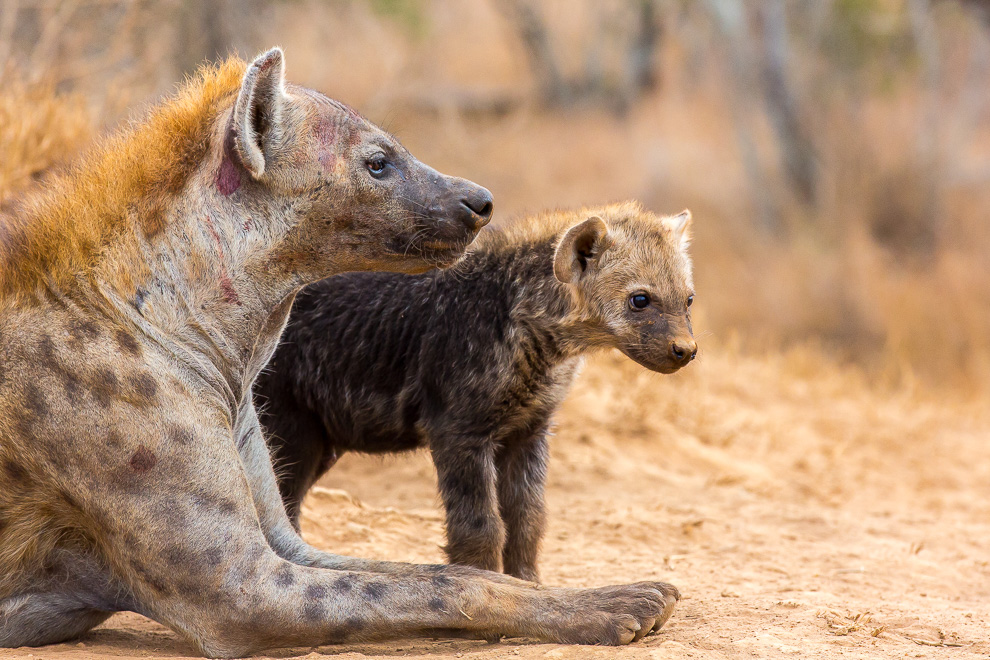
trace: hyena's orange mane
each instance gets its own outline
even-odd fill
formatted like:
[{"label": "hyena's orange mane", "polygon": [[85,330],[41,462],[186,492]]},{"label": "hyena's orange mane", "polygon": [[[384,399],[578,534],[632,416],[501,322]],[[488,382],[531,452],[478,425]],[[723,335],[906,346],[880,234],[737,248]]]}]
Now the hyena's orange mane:
[{"label": "hyena's orange mane", "polygon": [[174,95],[151,110],[147,116],[101,142],[68,171],[52,178],[42,190],[27,197],[15,216],[0,218],[0,295],[15,295],[46,282],[59,285],[95,262],[101,250],[122,233],[135,229],[149,236],[161,231],[165,222],[164,211],[165,202],[179,191],[208,152],[213,121],[219,112],[234,100],[247,65],[242,60],[232,58],[215,66],[204,67]]}]

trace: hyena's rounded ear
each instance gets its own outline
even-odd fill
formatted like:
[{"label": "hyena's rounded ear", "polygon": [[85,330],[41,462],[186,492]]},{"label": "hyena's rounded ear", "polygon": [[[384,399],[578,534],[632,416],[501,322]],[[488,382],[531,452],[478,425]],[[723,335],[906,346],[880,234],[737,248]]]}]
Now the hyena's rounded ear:
[{"label": "hyena's rounded ear", "polygon": [[270,157],[270,145],[277,143],[276,137],[280,131],[282,108],[285,102],[284,79],[284,62],[283,51],[276,47],[256,57],[249,66],[244,76],[233,113],[233,147],[241,163],[255,179],[261,177],[266,170],[266,155]]},{"label": "hyena's rounded ear", "polygon": [[687,248],[691,238],[691,233],[692,215],[690,210],[686,209],[675,216],[667,216],[661,219],[663,224],[672,234],[675,242],[681,249]]},{"label": "hyena's rounded ear", "polygon": [[568,230],[557,245],[554,257],[554,275],[560,282],[572,284],[577,283],[584,276],[597,267],[599,257],[611,244],[607,227],[601,218],[593,216]]}]

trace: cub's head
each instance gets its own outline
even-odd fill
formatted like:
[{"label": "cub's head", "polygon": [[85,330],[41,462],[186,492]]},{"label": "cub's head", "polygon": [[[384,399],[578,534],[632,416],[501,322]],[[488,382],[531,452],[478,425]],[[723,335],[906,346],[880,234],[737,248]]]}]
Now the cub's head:
[{"label": "cub's head", "polygon": [[691,216],[688,210],[674,216],[657,216],[634,204],[617,204],[593,211],[582,221],[570,227],[558,242],[554,257],[554,276],[571,288],[586,342],[615,347],[644,367],[663,373],[672,373],[691,362],[697,354],[697,345],[693,336],[690,310],[694,295],[691,261],[687,251]]},{"label": "cub's head", "polygon": [[220,194],[269,216],[267,225],[277,234],[271,267],[285,267],[306,282],[346,270],[385,270],[417,272],[454,263],[492,216],[492,198],[488,190],[466,180],[442,174],[415,159],[398,141],[348,107],[317,92],[285,83],[282,50],[274,49],[256,58],[248,67],[227,125],[222,156],[214,182]]}]

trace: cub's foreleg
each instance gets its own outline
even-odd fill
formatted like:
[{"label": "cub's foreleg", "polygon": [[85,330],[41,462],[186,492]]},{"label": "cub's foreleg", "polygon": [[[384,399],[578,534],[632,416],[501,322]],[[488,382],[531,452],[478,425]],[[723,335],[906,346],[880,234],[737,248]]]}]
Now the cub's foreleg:
[{"label": "cub's foreleg", "polygon": [[446,514],[447,543],[445,551],[451,563],[472,566],[491,571],[499,571],[505,534],[498,508],[493,442],[488,437],[439,435],[430,441],[430,447],[437,472],[439,489]]},{"label": "cub's foreleg", "polygon": [[546,527],[545,490],[549,452],[545,428],[530,437],[514,439],[501,447],[496,455],[496,465],[498,472],[498,496],[500,513],[506,529],[506,540],[503,552],[503,569],[507,574],[526,580],[539,582],[537,562],[541,543]]}]

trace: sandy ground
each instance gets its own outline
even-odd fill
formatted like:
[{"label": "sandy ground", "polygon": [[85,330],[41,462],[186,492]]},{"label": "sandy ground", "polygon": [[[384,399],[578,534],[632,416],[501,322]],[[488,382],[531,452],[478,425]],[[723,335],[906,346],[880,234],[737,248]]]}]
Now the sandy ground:
[{"label": "sandy ground", "polygon": [[[551,521],[541,561],[546,583],[588,586],[650,578],[661,578],[679,586],[685,597],[663,632],[623,649],[572,647],[512,639],[497,645],[461,640],[418,640],[283,650],[270,657],[363,657],[554,658],[767,658],[990,657],[990,413],[980,405],[907,392],[878,392],[852,373],[801,351],[766,359],[746,358],[725,347],[711,350],[686,372],[669,378],[650,374],[614,354],[592,359],[558,419],[549,489]],[[389,459],[345,456],[306,504],[304,533],[314,544],[348,554],[411,561],[439,561],[443,520],[437,507],[432,466],[423,453]],[[136,615],[123,613],[74,644],[0,652],[0,657],[66,658],[189,657],[193,649],[168,630]]]}]

